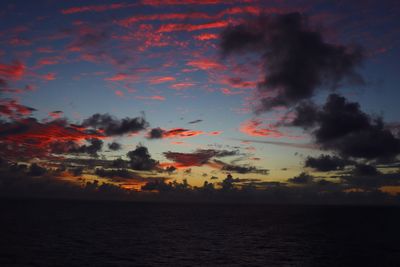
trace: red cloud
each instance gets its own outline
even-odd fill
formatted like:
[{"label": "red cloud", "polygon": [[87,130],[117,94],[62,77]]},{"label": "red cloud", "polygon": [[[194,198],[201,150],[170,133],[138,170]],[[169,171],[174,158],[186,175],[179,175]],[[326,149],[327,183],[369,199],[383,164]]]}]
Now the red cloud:
[{"label": "red cloud", "polygon": [[62,116],[63,112],[61,111],[51,111],[53,112],[49,112],[48,115],[54,119],[58,119]]},{"label": "red cloud", "polygon": [[141,1],[143,5],[159,6],[168,5],[196,5],[194,4],[201,5],[214,5],[224,3],[229,4],[235,2],[241,2],[237,0],[236,1],[232,0],[231,1],[221,0],[184,0],[186,1],[178,0],[143,0]]},{"label": "red cloud", "polygon": [[18,101],[10,99],[1,99],[0,102],[0,115],[12,118],[16,118],[31,115],[34,110],[35,112],[35,109],[19,104]]},{"label": "red cloud", "polygon": [[223,131],[213,131],[208,133],[210,135],[219,135],[223,133]]},{"label": "red cloud", "polygon": [[61,13],[65,15],[86,12],[102,12],[111,10],[120,9],[132,6],[134,6],[134,4],[116,3],[115,4],[105,5],[93,5],[89,6],[73,7],[61,10]]},{"label": "red cloud", "polygon": [[264,124],[258,119],[250,119],[241,124],[240,129],[240,131],[247,134],[248,135],[253,136],[266,137],[279,138],[284,136],[284,134],[282,133],[273,126]]},{"label": "red cloud", "polygon": [[7,79],[13,79],[17,80],[21,78],[24,74],[26,69],[25,65],[20,62],[16,61],[11,64],[1,64],[0,62],[0,77],[3,77]]},{"label": "red cloud", "polygon": [[198,12],[192,12],[190,13],[175,13],[163,14],[143,15],[139,15],[120,20],[115,23],[119,24],[119,25],[127,27],[134,23],[142,21],[152,21],[157,20],[161,21],[166,20],[176,20],[197,19],[210,19],[213,17],[206,13]]},{"label": "red cloud", "polygon": [[65,144],[69,142],[80,142],[89,138],[105,138],[100,132],[93,131],[89,132],[84,128],[69,124],[64,120],[56,120],[49,122],[39,122],[35,119],[31,118],[26,118],[7,123],[0,124],[0,136],[2,136],[0,144],[4,149],[0,154],[1,155],[7,158],[21,158],[42,157],[46,158],[51,156],[52,147],[55,143],[60,144]]}]

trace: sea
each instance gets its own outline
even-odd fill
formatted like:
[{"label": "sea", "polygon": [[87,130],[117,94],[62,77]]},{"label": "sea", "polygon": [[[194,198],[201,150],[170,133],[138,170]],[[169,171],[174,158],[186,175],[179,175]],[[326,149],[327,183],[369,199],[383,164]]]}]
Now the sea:
[{"label": "sea", "polygon": [[293,205],[190,203],[152,203],[105,201],[14,199],[0,199],[0,266],[214,266],[400,266],[400,207],[382,206],[341,206]]}]

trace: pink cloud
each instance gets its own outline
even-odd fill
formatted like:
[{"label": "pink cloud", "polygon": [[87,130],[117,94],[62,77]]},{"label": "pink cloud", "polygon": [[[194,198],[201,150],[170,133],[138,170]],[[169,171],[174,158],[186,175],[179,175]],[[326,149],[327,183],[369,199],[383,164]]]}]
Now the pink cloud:
[{"label": "pink cloud", "polygon": [[240,131],[248,135],[253,136],[262,137],[266,137],[279,138],[284,137],[284,134],[278,130],[275,126],[266,124],[263,124],[260,119],[251,119],[242,123],[240,127]]},{"label": "pink cloud", "polygon": [[137,4],[114,3],[116,4],[102,5],[92,5],[88,6],[74,7],[63,9],[61,11],[62,14],[66,15],[78,13],[87,12],[103,12],[111,10],[120,9],[134,6]]},{"label": "pink cloud", "polygon": [[158,95],[154,95],[152,96],[136,96],[137,99],[143,99],[152,100],[165,101],[165,97],[163,96]]},{"label": "pink cloud", "polygon": [[161,77],[154,77],[150,78],[149,82],[151,83],[149,84],[158,84],[168,82],[175,81],[176,79],[174,77],[170,76],[165,76]]}]

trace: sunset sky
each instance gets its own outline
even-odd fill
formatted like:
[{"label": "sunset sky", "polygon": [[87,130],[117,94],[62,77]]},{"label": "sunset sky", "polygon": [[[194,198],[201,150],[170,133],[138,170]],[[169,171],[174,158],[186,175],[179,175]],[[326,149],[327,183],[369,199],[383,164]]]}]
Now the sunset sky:
[{"label": "sunset sky", "polygon": [[191,186],[202,186],[205,180],[218,186],[228,173],[237,179],[238,186],[250,183],[263,189],[278,182],[286,186],[303,186],[325,182],[340,187],[341,191],[364,190],[399,191],[400,117],[399,99],[400,69],[400,5],[398,1],[296,1],[216,0],[70,1],[0,1],[0,155],[3,166],[2,177],[21,171],[11,167],[15,163],[31,166],[26,175],[64,181],[79,185],[93,180],[138,190],[150,180],[181,181],[185,178]]}]

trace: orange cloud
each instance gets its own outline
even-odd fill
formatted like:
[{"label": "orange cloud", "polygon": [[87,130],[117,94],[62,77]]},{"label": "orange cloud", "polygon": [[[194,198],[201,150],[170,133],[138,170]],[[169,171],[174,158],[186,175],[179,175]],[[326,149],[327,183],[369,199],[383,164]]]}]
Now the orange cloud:
[{"label": "orange cloud", "polygon": [[182,128],[172,128],[174,129],[167,130],[163,132],[163,137],[166,138],[182,138],[193,137],[199,135],[204,134],[204,132],[199,130],[190,130]]},{"label": "orange cloud", "polygon": [[217,34],[207,33],[203,33],[205,34],[202,34],[194,36],[195,39],[203,41],[208,40],[217,39],[219,38]]},{"label": "orange cloud", "polygon": [[278,130],[272,125],[263,124],[260,119],[250,119],[241,124],[240,129],[240,131],[246,134],[251,136],[266,137],[279,138],[284,136],[285,135]]}]

